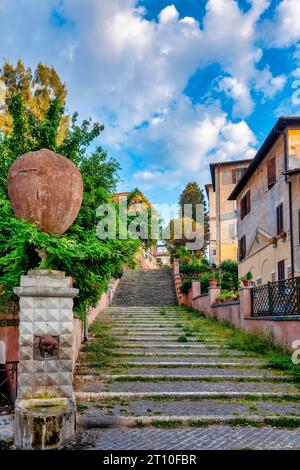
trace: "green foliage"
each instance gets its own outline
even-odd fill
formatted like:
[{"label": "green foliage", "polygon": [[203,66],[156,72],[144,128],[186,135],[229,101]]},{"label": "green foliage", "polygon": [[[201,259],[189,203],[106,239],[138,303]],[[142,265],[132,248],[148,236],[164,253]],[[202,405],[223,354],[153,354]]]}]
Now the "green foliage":
[{"label": "green foliage", "polygon": [[128,228],[131,223],[137,219],[140,214],[134,212],[132,215],[130,212],[130,208],[134,207],[135,204],[142,204],[143,217],[141,217],[140,223],[133,225],[136,227],[136,231],[132,232],[132,238],[136,237],[141,241],[144,248],[150,248],[157,244],[158,234],[158,222],[155,227],[153,220],[157,220],[159,222],[158,216],[155,211],[153,207],[147,207],[145,212],[145,204],[141,190],[139,188],[135,188],[129,195],[127,199],[127,212]]},{"label": "green foliage", "polygon": [[228,290],[222,290],[216,299],[217,302],[225,302],[229,300],[238,300],[239,298],[239,293],[238,291]]},{"label": "green foliage", "polygon": [[183,256],[180,258],[187,262],[183,262],[180,266],[180,271],[182,275],[186,277],[184,287],[186,290],[188,285],[191,285],[192,280],[197,280],[201,282],[201,290],[202,294],[207,293],[209,285],[209,280],[214,278],[218,280],[218,284],[222,290],[229,291],[237,291],[239,286],[238,271],[238,266],[236,262],[230,260],[226,260],[216,268],[212,265],[209,265],[205,258],[198,257],[196,261],[192,258],[188,259]]},{"label": "green foliage", "polygon": [[204,191],[200,189],[199,185],[195,182],[189,182],[184,189],[180,195],[179,200],[179,205],[181,210],[179,215],[183,214],[185,204],[192,204],[192,219],[196,222],[196,205],[202,204],[204,208],[206,219],[207,217],[207,206],[204,194]]},{"label": "green foliage", "polygon": [[[64,105],[67,93],[66,85],[60,79],[55,69],[44,64],[39,63],[34,72],[30,68],[26,68],[20,59],[15,66],[5,60],[0,71],[0,81],[2,81],[5,87],[4,104],[1,108],[0,117],[0,129],[5,132],[11,132],[13,128],[13,119],[9,109],[10,102],[14,95],[19,94],[25,106],[32,114],[37,119],[43,120],[49,108],[50,103],[53,98],[57,99],[60,105]],[[57,134],[58,141],[62,141],[69,122],[69,116],[61,115],[59,123],[59,131]]]},{"label": "green foliage", "polygon": [[240,279],[242,281],[249,281],[253,279],[253,276],[251,272],[252,271],[248,271],[245,275],[241,276]]},{"label": "green foliage", "polygon": [[[57,99],[52,101],[43,119],[38,119],[24,105],[20,95],[14,95],[8,104],[13,123],[12,133],[0,136],[0,287],[0,306],[16,299],[13,293],[13,288],[18,285],[20,276],[31,269],[58,269],[73,277],[75,281],[74,286],[80,289],[79,295],[75,298],[75,310],[83,316],[88,306],[95,306],[102,293],[106,291],[110,277],[121,277],[123,264],[132,264],[134,255],[141,243],[137,240],[99,240],[96,235],[97,218],[96,210],[99,205],[109,201],[110,193],[115,190],[118,179],[119,164],[113,159],[109,159],[103,149],[99,145],[89,155],[88,150],[90,145],[100,134],[104,127],[97,123],[92,124],[90,120],[85,120],[80,126],[77,122],[77,113],[73,116],[63,141],[59,144],[57,138],[60,118],[64,113],[64,109]],[[45,147],[60,153],[71,159],[78,167],[82,175],[84,186],[83,203],[77,219],[64,235],[54,235],[40,232],[37,226],[15,217],[7,195],[6,180],[9,167],[16,158],[26,152],[39,149]],[[48,255],[46,261],[41,262],[35,249],[45,249]]]},{"label": "green foliage", "polygon": [[188,280],[185,280],[181,283],[180,288],[180,292],[183,294],[187,294],[190,289],[191,289],[192,285],[192,280],[190,279],[186,279]]}]

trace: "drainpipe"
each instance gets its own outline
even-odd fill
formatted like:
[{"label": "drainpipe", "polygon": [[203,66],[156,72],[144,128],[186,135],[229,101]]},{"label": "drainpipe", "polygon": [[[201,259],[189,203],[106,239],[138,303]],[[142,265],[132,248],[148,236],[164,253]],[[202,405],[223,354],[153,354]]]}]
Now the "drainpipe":
[{"label": "drainpipe", "polygon": [[221,248],[222,250],[221,243],[221,224],[220,203],[221,203],[220,196],[220,165],[217,166],[218,170],[217,175],[215,172],[215,178],[216,200],[216,220],[218,224],[217,226],[216,237],[217,235],[216,246],[217,250],[216,251],[217,257],[215,258],[219,258],[214,260],[216,265],[220,264],[221,262]]},{"label": "drainpipe", "polygon": [[[293,216],[292,195],[292,183],[289,179],[288,181],[288,176],[287,173],[285,176],[285,180],[288,185],[289,199],[289,205],[290,235],[290,239],[291,261],[291,272],[293,278],[295,273],[294,264],[294,242],[293,221]],[[284,135],[284,153],[285,169],[285,173],[288,169],[288,139],[287,132],[285,132]]]}]

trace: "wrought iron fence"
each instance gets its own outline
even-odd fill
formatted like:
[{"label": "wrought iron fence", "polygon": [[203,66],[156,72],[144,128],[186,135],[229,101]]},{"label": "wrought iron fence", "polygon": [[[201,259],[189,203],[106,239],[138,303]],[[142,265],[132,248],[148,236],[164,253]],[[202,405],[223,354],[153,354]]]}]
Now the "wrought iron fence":
[{"label": "wrought iron fence", "polygon": [[253,316],[272,316],[295,315],[300,315],[300,277],[288,279],[281,281],[273,282],[260,286],[254,287],[252,290],[252,308]]}]

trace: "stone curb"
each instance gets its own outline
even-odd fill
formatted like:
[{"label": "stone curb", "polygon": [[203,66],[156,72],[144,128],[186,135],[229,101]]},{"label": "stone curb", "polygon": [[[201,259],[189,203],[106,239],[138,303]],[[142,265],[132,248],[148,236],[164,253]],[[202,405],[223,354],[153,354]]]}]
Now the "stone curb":
[{"label": "stone curb", "polygon": [[174,381],[178,380],[197,381],[213,381],[217,380],[224,381],[253,381],[270,382],[275,381],[288,382],[293,380],[293,377],[288,376],[256,375],[229,375],[215,374],[207,375],[203,374],[197,375],[189,375],[179,374],[173,375],[133,374],[125,374],[107,375],[77,374],[75,379],[79,382],[88,382],[109,380],[130,379],[145,379],[151,381],[151,380]]},{"label": "stone curb", "polygon": [[264,392],[199,392],[75,392],[75,396],[78,401],[93,401],[114,398],[122,398],[127,399],[161,397],[179,399],[199,398],[197,399],[218,398],[223,397],[228,399],[233,398],[238,398],[240,399],[249,397],[266,398],[277,398],[288,397],[292,400],[295,398],[299,398],[299,393]]},{"label": "stone curb", "polygon": [[[201,415],[187,416],[176,416],[162,415],[158,417],[156,416],[148,416],[126,417],[119,416],[115,417],[97,417],[92,418],[81,415],[78,420],[78,423],[81,429],[89,429],[107,427],[135,426],[143,424],[146,425],[154,425],[163,422],[178,423],[178,425],[199,424],[234,424],[234,423],[241,424],[241,421],[246,420],[248,424],[266,424],[270,425],[270,421],[274,421],[275,425],[281,418],[288,419],[292,417],[287,416],[278,417],[277,415],[264,416],[256,415],[249,416],[249,415],[230,416],[216,415],[209,415],[205,416]],[[300,417],[293,417],[296,420],[300,422]]]}]

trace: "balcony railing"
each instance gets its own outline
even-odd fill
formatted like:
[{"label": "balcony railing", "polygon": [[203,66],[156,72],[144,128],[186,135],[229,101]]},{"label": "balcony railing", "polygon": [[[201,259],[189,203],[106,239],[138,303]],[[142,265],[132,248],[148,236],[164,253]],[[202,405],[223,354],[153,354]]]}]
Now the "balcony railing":
[{"label": "balcony railing", "polygon": [[252,308],[253,316],[261,317],[262,316],[271,316],[300,315],[300,277],[288,279],[281,281],[273,282],[260,286],[254,287],[252,290]]}]

